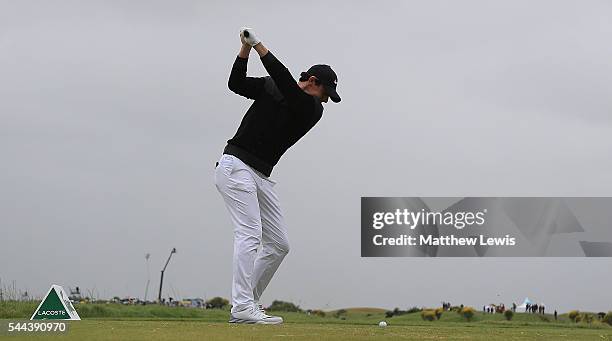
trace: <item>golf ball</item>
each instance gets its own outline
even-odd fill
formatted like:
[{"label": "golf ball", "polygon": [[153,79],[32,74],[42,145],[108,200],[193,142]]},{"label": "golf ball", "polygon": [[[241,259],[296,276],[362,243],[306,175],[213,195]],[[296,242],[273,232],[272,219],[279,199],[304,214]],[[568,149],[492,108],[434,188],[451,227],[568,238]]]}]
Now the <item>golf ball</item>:
[{"label": "golf ball", "polygon": [[382,322],[379,322],[379,327],[386,327],[387,325],[388,324],[384,321],[380,321]]}]

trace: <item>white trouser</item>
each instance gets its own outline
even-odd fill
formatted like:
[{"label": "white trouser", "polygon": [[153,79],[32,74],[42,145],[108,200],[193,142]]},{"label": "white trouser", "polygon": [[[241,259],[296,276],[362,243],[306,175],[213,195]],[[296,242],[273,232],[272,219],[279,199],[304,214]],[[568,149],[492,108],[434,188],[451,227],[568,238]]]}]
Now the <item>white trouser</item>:
[{"label": "white trouser", "polygon": [[[278,197],[274,189],[275,181],[271,180],[249,166],[236,157],[231,155],[223,154],[215,171],[215,184],[222,197],[229,212],[234,227],[233,274],[232,297],[232,312],[239,311],[259,300],[263,292],[289,250],[286,229],[279,203]],[[262,243],[261,252],[257,250]]]}]

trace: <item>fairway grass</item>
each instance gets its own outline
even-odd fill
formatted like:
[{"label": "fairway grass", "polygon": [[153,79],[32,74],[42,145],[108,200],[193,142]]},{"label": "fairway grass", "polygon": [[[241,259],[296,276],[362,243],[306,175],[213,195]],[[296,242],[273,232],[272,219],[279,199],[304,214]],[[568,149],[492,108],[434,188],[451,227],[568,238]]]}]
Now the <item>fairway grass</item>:
[{"label": "fairway grass", "polygon": [[282,325],[236,325],[220,322],[214,323],[194,320],[190,321],[172,320],[111,320],[94,319],[71,322],[68,334],[63,335],[35,337],[31,335],[4,337],[11,340],[49,339],[72,340],[243,340],[366,340],[370,339],[403,340],[573,340],[612,340],[612,328],[559,328],[515,325],[467,324],[458,323],[405,326],[391,326],[383,328],[373,325],[298,323],[286,323]]},{"label": "fairway grass", "polygon": [[[286,322],[282,325],[238,325],[226,323],[229,317],[229,310],[177,308],[152,305],[142,306],[126,306],[114,304],[80,304],[76,307],[83,321],[71,321],[68,333],[57,335],[39,335],[3,336],[0,332],[0,339],[15,340],[48,339],[75,340],[223,340],[350,340],[384,339],[393,340],[582,340],[612,340],[612,327],[597,320],[590,324],[573,322],[563,313],[556,322],[551,315],[516,313],[511,321],[506,321],[502,314],[485,314],[477,311],[472,322],[467,322],[456,312],[444,312],[439,321],[423,321],[420,312],[387,318],[383,309],[371,308],[347,308],[342,315],[327,311],[325,318],[304,313],[270,312],[284,317]],[[35,303],[0,302],[0,319],[11,321],[28,319],[35,307]],[[378,321],[386,320],[390,326],[384,328],[378,327]]]}]

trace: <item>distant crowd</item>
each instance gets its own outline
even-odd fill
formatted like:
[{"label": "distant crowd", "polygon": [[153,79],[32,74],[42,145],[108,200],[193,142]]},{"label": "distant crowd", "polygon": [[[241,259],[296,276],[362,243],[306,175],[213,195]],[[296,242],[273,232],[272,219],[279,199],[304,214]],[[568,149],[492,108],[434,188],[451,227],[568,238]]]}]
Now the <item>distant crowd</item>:
[{"label": "distant crowd", "polygon": [[[499,305],[491,304],[487,306],[483,306],[483,313],[487,313],[491,314],[496,313],[504,313],[506,310],[505,304],[501,303]],[[515,311],[515,304],[513,304],[513,311]]]},{"label": "distant crowd", "polygon": [[544,304],[539,304],[541,305],[535,304],[531,304],[527,303],[525,308],[525,312],[536,313],[545,314],[545,308]]}]

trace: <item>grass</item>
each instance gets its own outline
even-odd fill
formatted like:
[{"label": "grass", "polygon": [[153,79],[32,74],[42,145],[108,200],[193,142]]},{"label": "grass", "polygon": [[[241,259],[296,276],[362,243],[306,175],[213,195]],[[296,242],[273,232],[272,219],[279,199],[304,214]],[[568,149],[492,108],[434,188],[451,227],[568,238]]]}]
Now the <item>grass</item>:
[{"label": "grass", "polygon": [[[233,325],[227,323],[229,311],[225,310],[207,310],[153,306],[127,306],[115,304],[80,304],[75,306],[83,320],[72,322],[68,335],[45,336],[45,339],[59,337],[63,340],[114,340],[118,339],[141,340],[231,340],[251,339],[256,340],[283,339],[299,340],[386,339],[417,340],[520,340],[543,339],[566,340],[612,340],[612,327],[596,321],[590,325],[583,323],[573,323],[563,314],[557,322],[549,315],[550,322],[543,321],[537,314],[516,313],[512,321],[506,321],[502,314],[488,314],[476,313],[473,322],[466,322],[455,312],[445,312],[439,321],[423,321],[419,312],[390,318],[384,318],[384,309],[362,308],[348,309],[340,318],[334,317],[334,312],[328,312],[325,317],[312,316],[302,313],[278,313],[285,318],[285,324],[277,326],[245,325]],[[0,302],[0,318],[13,320],[28,318],[36,307],[36,302]],[[31,339],[33,335],[12,336],[10,340]],[[385,319],[390,325],[386,328],[379,328],[377,323]]]},{"label": "grass", "polygon": [[[227,313],[219,310],[207,310],[178,307],[168,307],[156,305],[144,305],[98,304],[75,304],[75,308],[81,318],[185,318],[210,318],[215,315],[226,317]],[[5,301],[0,303],[0,319],[17,318],[30,317],[40,302],[32,301],[27,302],[17,301]]]},{"label": "grass", "polygon": [[[95,319],[72,322],[68,335],[46,336],[45,339],[58,337],[63,340],[221,340],[267,340],[274,339],[307,340],[342,340],[347,339],[360,340],[375,339],[428,340],[450,339],[455,340],[528,340],[535,339],[558,340],[612,340],[612,333],[611,329],[585,328],[545,328],[509,324],[503,327],[485,324],[435,324],[410,326],[404,325],[392,325],[386,328],[380,328],[374,325],[332,324],[325,324],[294,322],[289,318],[285,324],[277,326],[245,325],[233,325],[223,322],[213,323],[199,320],[178,320],[174,321],[160,320],[103,320]],[[11,340],[32,339],[31,335],[11,337]]]}]

